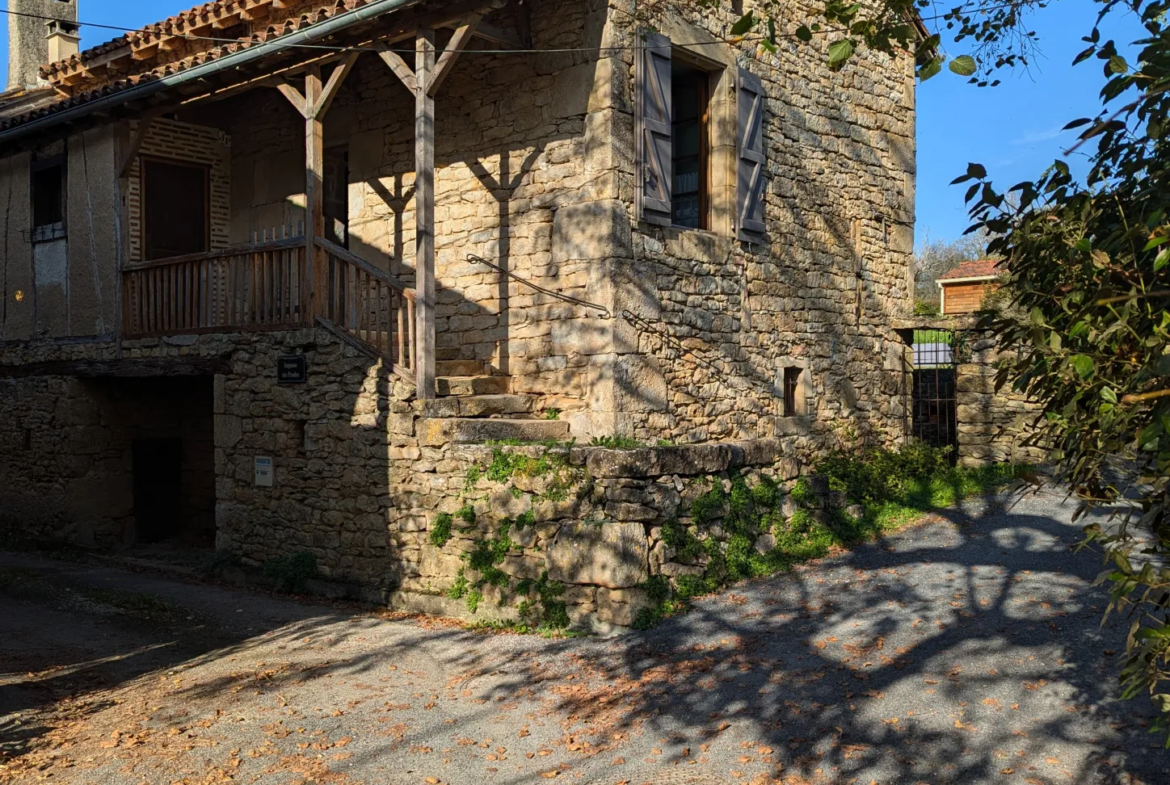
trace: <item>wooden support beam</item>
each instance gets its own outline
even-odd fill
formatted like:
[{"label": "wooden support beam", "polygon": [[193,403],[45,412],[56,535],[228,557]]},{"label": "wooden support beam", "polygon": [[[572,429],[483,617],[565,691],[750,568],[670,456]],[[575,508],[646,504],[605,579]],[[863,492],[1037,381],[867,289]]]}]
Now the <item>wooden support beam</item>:
[{"label": "wooden support beam", "polygon": [[525,0],[521,0],[513,6],[517,29],[523,48],[528,49],[533,49],[533,40],[531,32],[531,23],[530,4]]},{"label": "wooden support beam", "polygon": [[381,51],[378,55],[407,88],[413,94],[417,94],[418,87],[414,72],[401,56],[394,52],[388,51]]},{"label": "wooden support beam", "polygon": [[310,113],[315,117],[324,117],[344,80],[355,64],[360,54],[356,52],[347,56],[340,64],[335,67],[326,84],[318,101],[310,107]]},{"label": "wooden support beam", "polygon": [[434,29],[419,29],[416,41],[416,138],[415,142],[416,290],[416,393],[418,400],[430,400],[436,398],[435,371],[436,338],[435,308],[434,167],[435,101],[430,89],[436,62]]},{"label": "wooden support beam", "polygon": [[476,27],[474,34],[475,36],[495,44],[504,49],[519,50],[527,48],[522,37],[519,33],[485,22],[480,22]]},{"label": "wooden support beam", "polygon": [[[305,257],[307,269],[306,285],[310,313],[302,315],[311,325],[317,314],[316,289],[317,273],[319,266],[315,238],[324,236],[324,187],[323,178],[324,168],[323,117],[306,110],[306,214],[305,227],[306,253]],[[312,67],[306,72],[304,99],[307,107],[317,107],[323,95],[320,67]]]},{"label": "wooden support beam", "polygon": [[119,179],[128,177],[151,125],[156,117],[153,113],[142,117],[126,151],[119,170]]},{"label": "wooden support beam", "polygon": [[309,117],[309,106],[304,96],[293,86],[282,80],[274,84],[275,88],[280,91],[293,106],[296,111],[304,118]]},{"label": "wooden support beam", "polygon": [[476,27],[483,16],[474,14],[467,22],[457,29],[442,54],[436,62],[434,74],[428,85],[428,94],[434,98],[443,83],[452,71],[460,53],[464,50],[472,38]]}]

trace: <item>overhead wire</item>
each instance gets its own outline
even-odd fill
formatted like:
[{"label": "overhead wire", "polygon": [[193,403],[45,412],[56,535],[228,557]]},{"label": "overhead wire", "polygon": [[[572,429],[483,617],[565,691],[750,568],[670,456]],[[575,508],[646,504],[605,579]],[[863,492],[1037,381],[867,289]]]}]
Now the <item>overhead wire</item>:
[{"label": "overhead wire", "polygon": [[[621,51],[628,51],[643,48],[635,45],[613,45],[590,47],[558,47],[548,48],[466,49],[463,54],[546,54]],[[292,48],[319,50],[342,53],[357,52],[392,52],[402,54],[415,54],[415,48],[396,48],[389,46],[359,45],[292,44]],[[227,45],[234,44],[258,45],[268,41],[258,41],[252,38],[231,38],[195,35],[187,33],[165,33],[169,37],[182,40],[203,41]],[[768,40],[768,36],[734,36],[705,41],[675,44],[686,47],[759,42]],[[71,23],[80,26],[144,35],[149,34],[159,35],[158,31],[147,28],[138,28],[79,21]],[[0,8],[1,14],[52,21],[61,21],[55,17]],[[279,36],[267,40],[277,41]]]}]

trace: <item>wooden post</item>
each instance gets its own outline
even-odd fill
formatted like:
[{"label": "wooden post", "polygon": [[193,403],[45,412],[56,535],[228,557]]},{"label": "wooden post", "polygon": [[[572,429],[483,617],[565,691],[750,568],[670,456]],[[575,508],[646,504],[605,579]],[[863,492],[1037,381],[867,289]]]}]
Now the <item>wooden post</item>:
[{"label": "wooden post", "polygon": [[324,161],[323,114],[315,111],[321,98],[322,90],[320,66],[312,66],[305,73],[306,133],[306,224],[305,243],[306,283],[309,312],[305,315],[307,324],[312,325],[318,313],[318,297],[319,267],[315,239],[324,236],[324,186],[323,179]]},{"label": "wooden post", "polygon": [[435,321],[434,157],[435,101],[430,88],[436,64],[435,37],[433,30],[424,28],[417,31],[416,46],[416,167],[415,197],[416,207],[416,285],[418,301],[416,313],[418,338],[416,379],[417,397],[423,401],[436,398],[435,369],[436,344]]}]

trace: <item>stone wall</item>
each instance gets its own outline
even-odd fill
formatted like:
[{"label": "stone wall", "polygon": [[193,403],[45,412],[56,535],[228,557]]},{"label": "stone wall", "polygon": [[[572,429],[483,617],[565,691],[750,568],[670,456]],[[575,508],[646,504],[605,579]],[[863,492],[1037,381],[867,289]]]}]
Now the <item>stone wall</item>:
[{"label": "stone wall", "polygon": [[174,525],[175,535],[194,543],[214,529],[214,468],[212,464],[211,384],[209,379],[123,379],[44,376],[0,381],[0,529],[42,541],[63,540],[106,548],[135,542],[135,506],[132,468],[134,444],[139,439],[176,438],[183,446],[181,513]]},{"label": "stone wall", "polygon": [[1043,412],[1042,407],[1008,388],[996,391],[995,384],[1001,352],[991,334],[972,330],[966,333],[967,351],[962,352],[956,371],[956,398],[958,430],[958,457],[961,465],[973,466],[1002,462],[1039,465],[1047,462],[1047,452],[1039,447],[1025,446],[1034,425]]},{"label": "stone wall", "polygon": [[[668,438],[684,442],[769,436],[800,428],[824,446],[841,437],[889,444],[903,435],[902,343],[889,327],[890,318],[907,314],[912,302],[911,271],[915,162],[915,88],[912,58],[864,54],[837,73],[826,68],[824,54],[783,34],[777,54],[720,43],[740,12],[726,5],[687,12],[664,10],[653,24],[682,50],[695,43],[694,53],[723,71],[713,101],[723,95],[737,66],[762,77],[768,97],[765,124],[767,243],[752,247],[735,240],[721,187],[729,181],[724,162],[713,157],[711,231],[685,231],[638,225],[615,274],[615,313],[630,312],[639,320],[615,326],[614,429],[644,439]],[[633,190],[634,52],[632,47],[614,55],[618,79],[609,120],[615,138],[623,195]],[[782,380],[785,367],[802,371],[810,428],[784,421]],[[637,33],[614,14],[612,36],[626,44],[634,43]],[[792,26],[809,7],[793,1]],[[726,131],[716,126],[712,132],[715,146]],[[633,200],[623,196],[632,214]]]}]

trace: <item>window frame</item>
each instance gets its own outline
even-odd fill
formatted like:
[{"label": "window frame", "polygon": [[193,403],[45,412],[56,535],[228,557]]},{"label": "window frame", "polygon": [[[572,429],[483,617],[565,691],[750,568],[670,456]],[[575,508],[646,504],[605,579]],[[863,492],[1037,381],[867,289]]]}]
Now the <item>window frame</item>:
[{"label": "window frame", "polygon": [[[30,239],[33,244],[47,243],[67,238],[68,190],[68,177],[67,154],[62,153],[32,161],[30,165],[29,190],[29,203]],[[35,184],[37,174],[53,168],[60,168],[60,187],[59,194],[60,220],[56,222],[37,224],[37,205]]]},{"label": "window frame", "polygon": [[[672,45],[672,69],[676,63],[697,72],[694,80],[698,87],[699,111],[698,117],[699,135],[699,215],[698,226],[689,226],[677,223],[675,219],[676,200],[679,194],[672,186],[672,200],[672,228],[682,231],[711,231],[711,186],[712,182],[711,137],[711,126],[713,83],[721,77],[722,66],[714,66],[677,45]],[[675,113],[678,103],[672,100],[671,112],[672,142],[672,177],[676,177],[673,165],[681,158],[676,154],[677,136],[672,132],[680,123],[676,118]],[[678,82],[672,76],[672,91]]]},{"label": "window frame", "polygon": [[195,161],[186,161],[155,155],[140,155],[139,170],[141,215],[140,220],[140,237],[142,260],[147,261],[177,257],[162,257],[152,258],[148,232],[147,205],[150,199],[148,169],[150,163],[155,163],[201,170],[204,175],[204,250],[196,253],[205,253],[211,251],[211,175],[212,165]]}]

